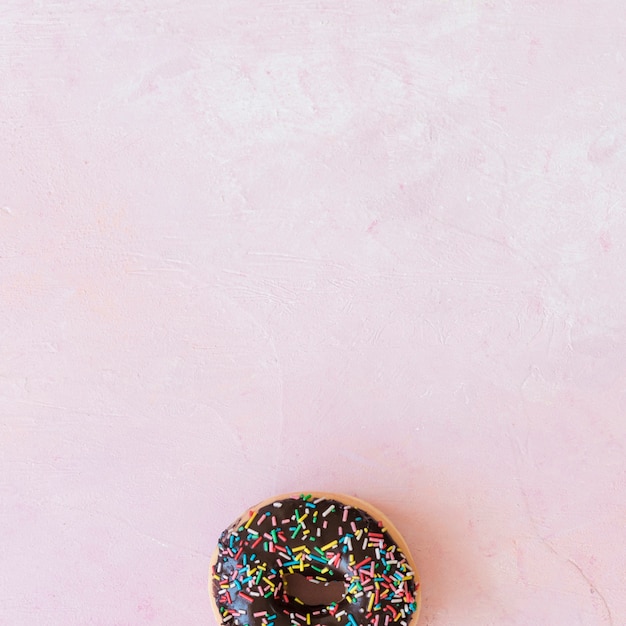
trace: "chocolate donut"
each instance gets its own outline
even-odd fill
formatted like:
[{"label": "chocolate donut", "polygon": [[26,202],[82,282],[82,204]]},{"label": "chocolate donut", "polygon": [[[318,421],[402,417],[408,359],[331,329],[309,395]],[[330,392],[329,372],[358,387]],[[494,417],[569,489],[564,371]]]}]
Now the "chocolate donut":
[{"label": "chocolate donut", "polygon": [[[222,533],[212,559],[209,586],[218,623],[228,626],[308,626],[317,624],[359,626],[413,626],[417,620],[420,598],[420,584],[407,547],[399,533],[381,513],[363,501],[345,496],[319,493],[283,496],[266,501],[250,510]],[[296,573],[309,581],[325,584],[341,581],[345,586],[344,598],[326,605],[308,605],[290,591],[289,577]]]}]

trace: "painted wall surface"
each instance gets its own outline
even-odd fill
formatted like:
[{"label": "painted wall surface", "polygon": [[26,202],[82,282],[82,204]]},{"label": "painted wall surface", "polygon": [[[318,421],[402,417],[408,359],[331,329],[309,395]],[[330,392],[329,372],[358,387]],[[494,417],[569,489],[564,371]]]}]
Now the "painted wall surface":
[{"label": "painted wall surface", "polygon": [[220,531],[251,504],[277,493],[306,488],[357,494],[387,512],[405,535],[423,575],[423,625],[617,625],[626,623],[626,19],[623,1],[361,0],[269,1],[263,0],[3,1],[0,13],[0,625],[214,625],[206,590],[208,559]]}]

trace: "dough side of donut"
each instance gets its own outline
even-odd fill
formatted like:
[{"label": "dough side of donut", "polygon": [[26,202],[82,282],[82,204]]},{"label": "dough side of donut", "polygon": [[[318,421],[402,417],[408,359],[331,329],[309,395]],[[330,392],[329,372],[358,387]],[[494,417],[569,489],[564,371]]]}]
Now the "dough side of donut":
[{"label": "dough side of donut", "polygon": [[[415,592],[416,610],[410,617],[409,626],[415,626],[418,620],[421,606],[421,585],[418,572],[407,544],[403,537],[388,517],[377,508],[369,503],[353,496],[328,492],[312,491],[300,491],[275,496],[262,501],[247,509],[232,525],[234,527],[244,524],[249,516],[249,511],[256,511],[277,501],[290,498],[297,498],[303,494],[310,494],[313,499],[322,498],[334,500],[353,507],[362,510],[376,520],[382,522],[385,529],[393,538],[397,546],[403,553],[415,577],[416,588]],[[213,573],[218,557],[218,547],[216,546],[210,559],[208,589],[212,608],[218,625],[222,625],[222,617],[212,590]]]}]

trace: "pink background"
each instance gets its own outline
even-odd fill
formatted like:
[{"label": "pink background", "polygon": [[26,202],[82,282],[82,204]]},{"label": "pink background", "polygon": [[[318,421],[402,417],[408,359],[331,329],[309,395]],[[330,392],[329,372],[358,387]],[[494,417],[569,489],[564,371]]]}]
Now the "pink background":
[{"label": "pink background", "polygon": [[406,535],[423,577],[422,625],[597,625],[626,623],[626,419],[626,17],[623,1],[373,1],[156,0],[127,2],[5,0],[0,7],[0,624],[5,625],[214,625],[206,591],[208,560],[219,532],[248,506],[275,493],[312,488],[356,494],[385,510]]}]

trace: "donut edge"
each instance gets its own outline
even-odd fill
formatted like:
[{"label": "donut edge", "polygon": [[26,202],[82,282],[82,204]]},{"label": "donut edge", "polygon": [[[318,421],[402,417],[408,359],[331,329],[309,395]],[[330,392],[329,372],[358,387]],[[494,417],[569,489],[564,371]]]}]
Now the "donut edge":
[{"label": "donut edge", "polygon": [[[377,521],[381,522],[405,557],[414,575],[417,586],[416,593],[416,610],[411,616],[408,626],[416,626],[421,610],[421,581],[413,558],[405,539],[390,519],[379,509],[368,502],[356,497],[345,494],[315,491],[299,491],[274,496],[266,499],[250,507],[231,525],[237,526],[246,521],[249,515],[249,511],[255,511],[276,501],[289,498],[297,498],[304,494],[310,494],[312,498],[320,498],[333,499],[350,506],[361,509]],[[218,626],[222,626],[222,619],[212,588],[212,582],[213,570],[218,558],[218,545],[216,544],[210,560],[208,582],[208,591],[214,616]]]}]

